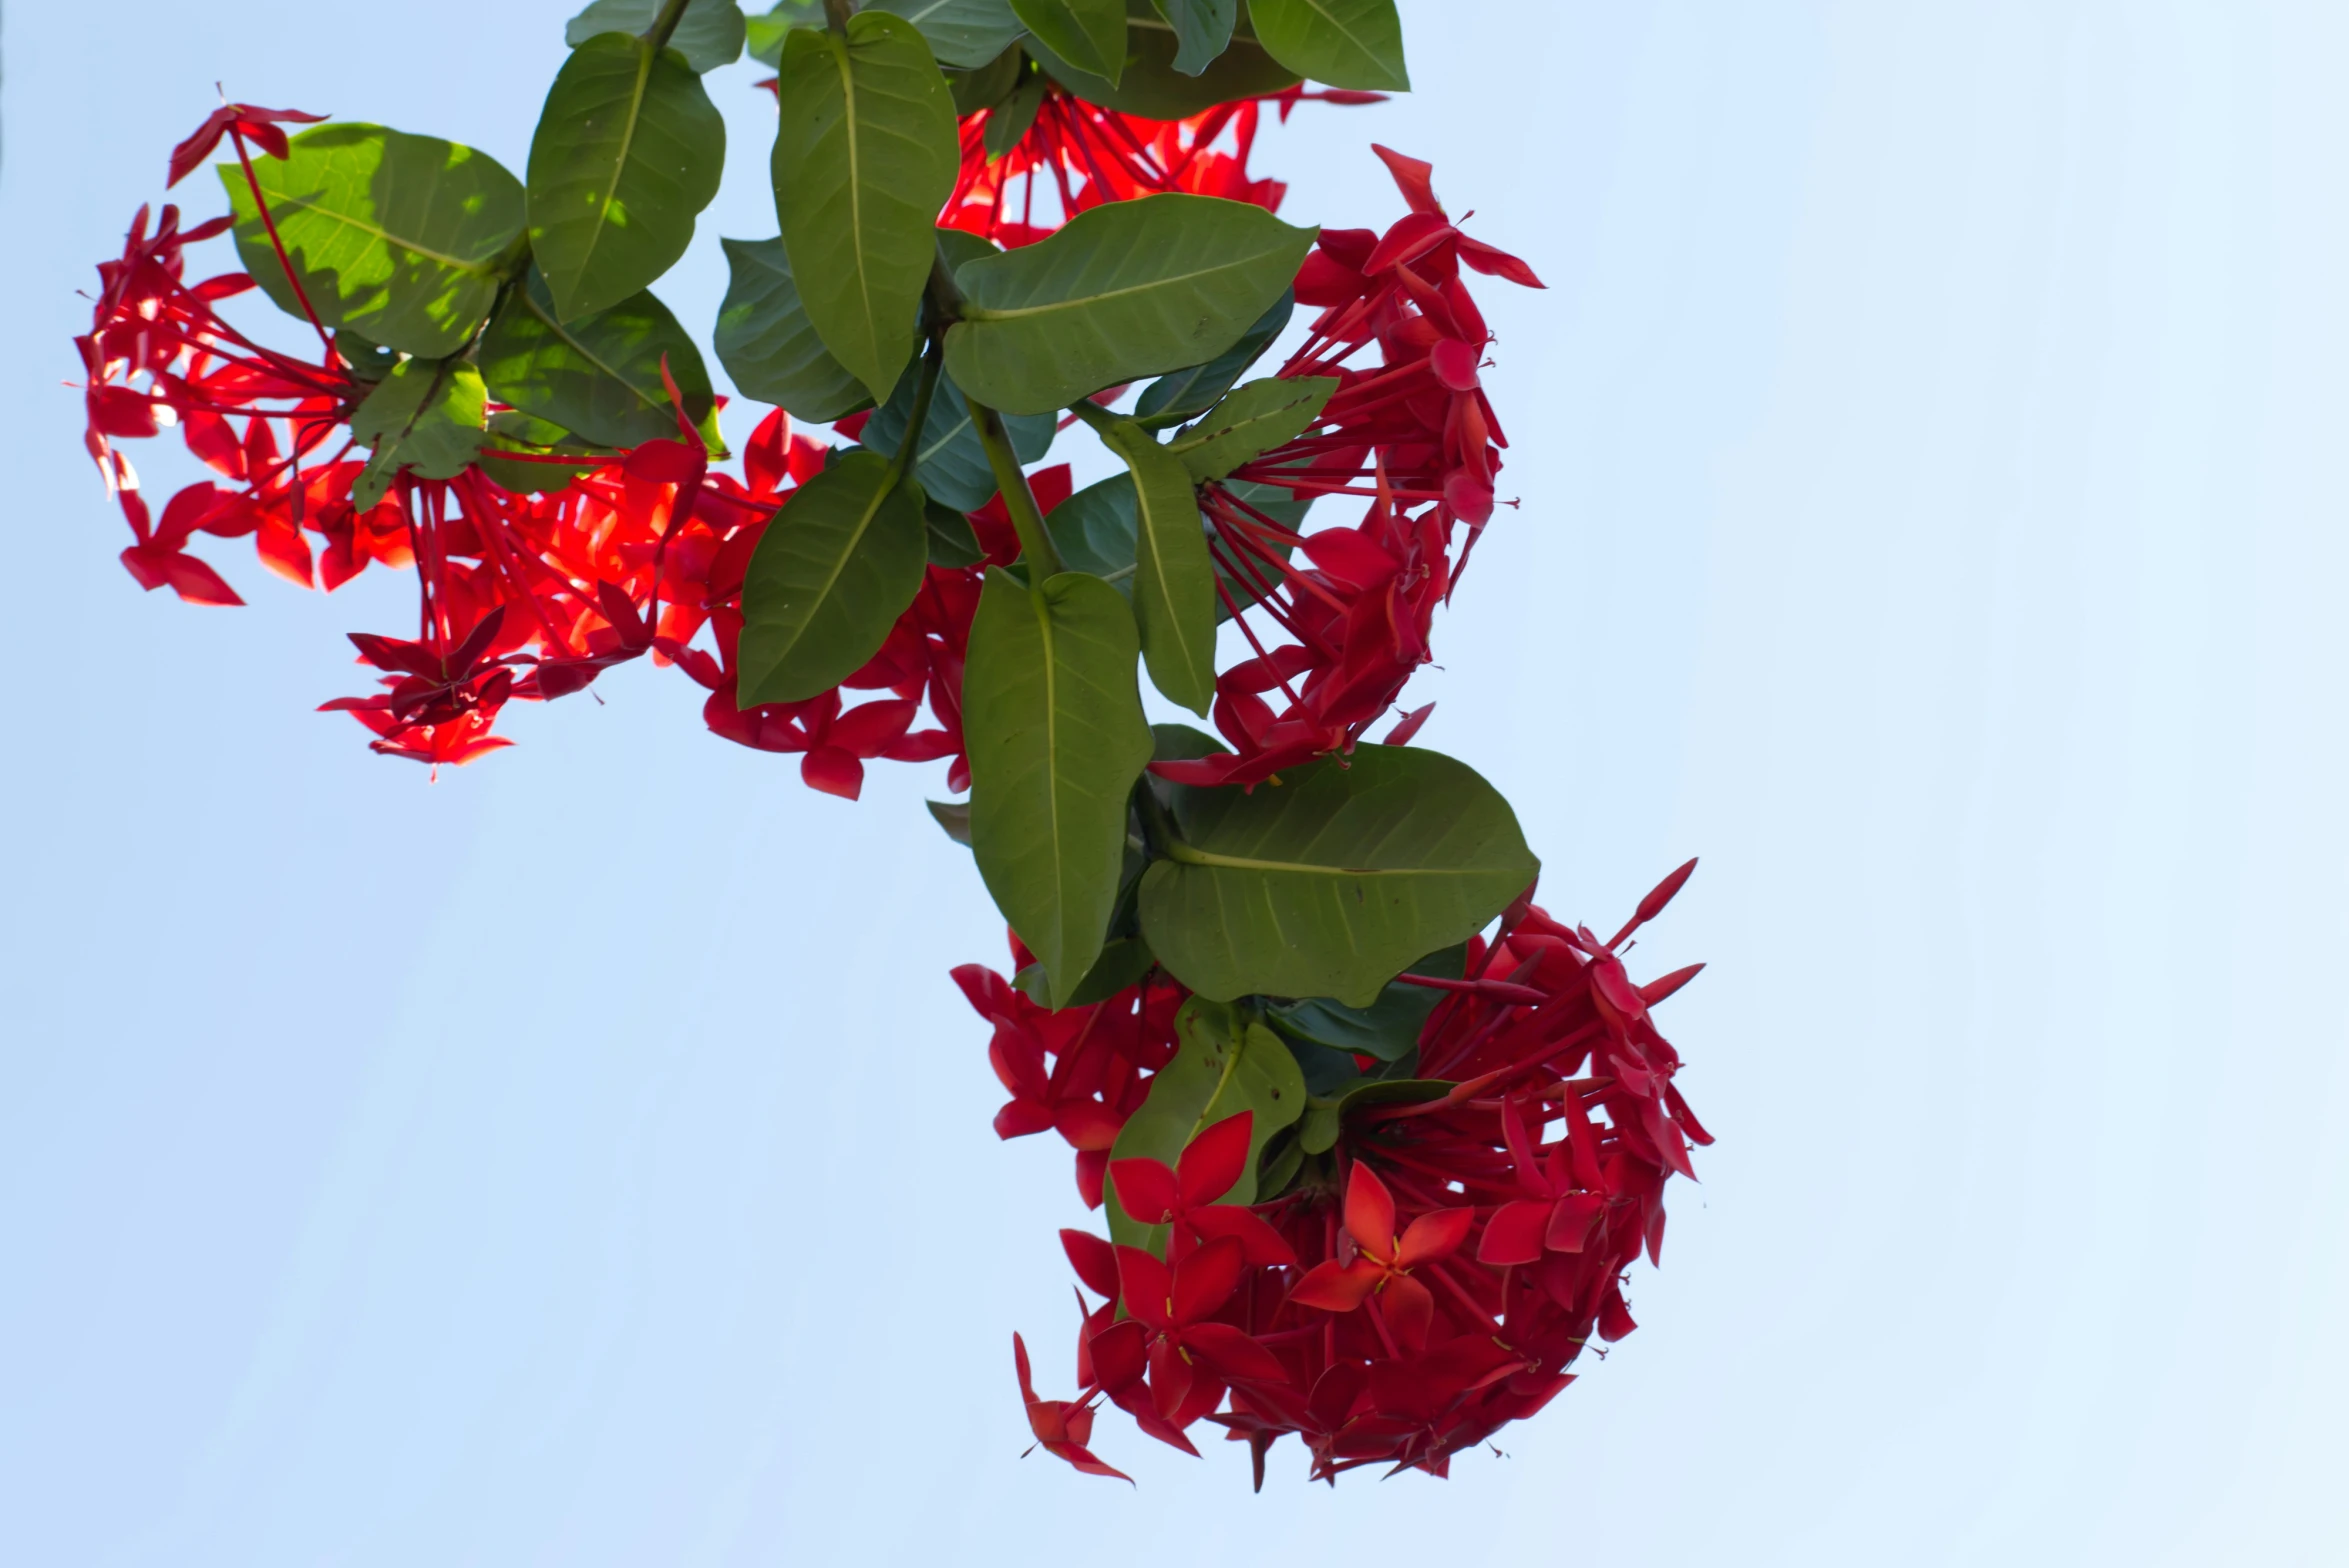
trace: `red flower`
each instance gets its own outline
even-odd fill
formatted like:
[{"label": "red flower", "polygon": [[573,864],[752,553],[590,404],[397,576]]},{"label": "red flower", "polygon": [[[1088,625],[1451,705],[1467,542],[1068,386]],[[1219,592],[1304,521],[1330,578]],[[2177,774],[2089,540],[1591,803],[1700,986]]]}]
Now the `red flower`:
[{"label": "red flower", "polygon": [[1357,1161],[1348,1178],[1344,1227],[1357,1253],[1350,1261],[1328,1260],[1310,1270],[1291,1293],[1293,1303],[1338,1312],[1354,1311],[1375,1293],[1383,1295],[1387,1324],[1404,1347],[1415,1350],[1425,1344],[1436,1306],[1431,1292],[1411,1275],[1414,1268],[1452,1255],[1468,1237],[1475,1221],[1472,1209],[1448,1208],[1417,1216],[1399,1236],[1393,1195],[1369,1165]]},{"label": "red flower", "polygon": [[1130,1216],[1145,1224],[1170,1226],[1169,1256],[1178,1261],[1205,1241],[1229,1238],[1239,1244],[1248,1262],[1259,1266],[1294,1263],[1294,1250],[1262,1217],[1246,1207],[1218,1202],[1240,1181],[1251,1145],[1254,1113],[1244,1111],[1199,1133],[1183,1151],[1174,1170],[1156,1159],[1132,1158],[1110,1162],[1109,1171],[1121,1204]]}]

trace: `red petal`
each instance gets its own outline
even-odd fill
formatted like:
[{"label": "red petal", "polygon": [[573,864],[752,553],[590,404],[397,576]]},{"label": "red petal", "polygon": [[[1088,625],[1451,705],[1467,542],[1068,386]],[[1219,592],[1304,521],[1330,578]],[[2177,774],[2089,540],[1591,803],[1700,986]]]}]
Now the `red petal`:
[{"label": "red petal", "polygon": [[851,800],[859,798],[864,771],[862,762],[848,751],[835,746],[826,745],[813,748],[802,758],[802,780],[813,789]]},{"label": "red petal", "polygon": [[1209,1316],[1228,1300],[1248,1265],[1240,1242],[1230,1238],[1219,1238],[1198,1249],[1173,1268],[1172,1308],[1175,1323],[1193,1324]]},{"label": "red petal", "polygon": [[1629,1312],[1618,1287],[1610,1284],[1603,1300],[1598,1320],[1598,1331],[1601,1338],[1610,1342],[1618,1341],[1635,1331],[1638,1325]]},{"label": "red petal", "polygon": [[1062,1103],[1055,1116],[1054,1126],[1071,1146],[1081,1151],[1107,1151],[1112,1147],[1125,1119],[1121,1114],[1095,1100],[1087,1099]]},{"label": "red petal", "polygon": [[1115,1251],[1111,1243],[1089,1232],[1065,1227],[1059,1233],[1068,1260],[1081,1281],[1098,1295],[1115,1299],[1119,1292],[1119,1274]]},{"label": "red petal", "polygon": [[1408,744],[1421,729],[1434,710],[1436,703],[1430,702],[1405,714],[1394,727],[1383,739],[1383,744],[1400,746]]},{"label": "red petal", "polygon": [[1248,1208],[1235,1205],[1213,1205],[1188,1211],[1184,1222],[1203,1242],[1227,1237],[1240,1243],[1247,1263],[1261,1267],[1293,1266],[1297,1261],[1293,1247],[1263,1216]]},{"label": "red petal", "polygon": [[1129,1387],[1143,1375],[1146,1368],[1149,1334],[1138,1320],[1129,1318],[1106,1327],[1092,1336],[1087,1347],[1092,1361],[1094,1380],[1105,1390],[1113,1395]]},{"label": "red petal", "polygon": [[1077,1152],[1074,1163],[1076,1183],[1081,1197],[1088,1209],[1101,1209],[1104,1201],[1104,1180],[1108,1158],[1108,1150]]},{"label": "red petal", "polygon": [[1287,1384],[1290,1380],[1286,1369],[1272,1352],[1234,1325],[1206,1321],[1186,1327],[1179,1332],[1184,1348],[1209,1365],[1227,1381],[1248,1381]]},{"label": "red petal", "polygon": [[1405,1350],[1415,1353],[1425,1347],[1433,1324],[1435,1309],[1434,1297],[1427,1287],[1407,1275],[1396,1275],[1390,1279],[1380,1297],[1381,1308],[1391,1332]]},{"label": "red petal", "polygon": [[1396,1259],[1397,1265],[1406,1267],[1448,1256],[1465,1242],[1473,1227],[1474,1213],[1470,1208],[1452,1208],[1431,1212],[1413,1220],[1401,1238]]},{"label": "red petal", "polygon": [[1429,355],[1430,367],[1439,383],[1455,392],[1473,391],[1479,384],[1480,352],[1476,346],[1453,339],[1445,339],[1435,344]]},{"label": "red petal", "polygon": [[1165,1264],[1147,1251],[1121,1244],[1115,1248],[1121,1285],[1120,1296],[1129,1315],[1155,1328],[1163,1329],[1171,1325],[1170,1301],[1173,1291],[1171,1275]]},{"label": "red petal", "polygon": [[1582,1251],[1597,1219],[1606,1207],[1606,1200],[1598,1194],[1585,1192],[1566,1195],[1555,1204],[1544,1231],[1544,1242],[1549,1250],[1562,1253],[1578,1253]]},{"label": "red petal", "polygon": [[1384,1275],[1376,1265],[1359,1260],[1342,1266],[1334,1260],[1325,1261],[1310,1270],[1287,1298],[1295,1304],[1336,1312],[1352,1311],[1361,1305]]},{"label": "red petal", "polygon": [[1177,1176],[1161,1161],[1145,1158],[1130,1158],[1111,1161],[1109,1172],[1121,1205],[1128,1215],[1146,1224],[1164,1224],[1179,1201]]},{"label": "red petal", "polygon": [[1194,1376],[1191,1364],[1171,1339],[1161,1338],[1151,1345],[1147,1358],[1152,1402],[1159,1413],[1179,1429],[1184,1423],[1172,1421],[1190,1394]]},{"label": "red petal", "polygon": [[1406,156],[1380,144],[1372,144],[1372,150],[1387,166],[1399,189],[1415,213],[1443,214],[1443,209],[1432,189],[1432,163]]},{"label": "red petal", "polygon": [[1478,1263],[1495,1266],[1525,1265],[1537,1262],[1543,1250],[1544,1233],[1550,1222],[1553,1203],[1541,1200],[1523,1200],[1505,1204],[1488,1220],[1476,1254]]},{"label": "red petal", "polygon": [[1395,1208],[1392,1196],[1383,1182],[1367,1164],[1357,1160],[1351,1170],[1344,1211],[1345,1227],[1358,1247],[1372,1257],[1384,1262],[1393,1262],[1395,1254]]},{"label": "red petal", "polygon": [[1220,1121],[1195,1137],[1180,1155],[1176,1176],[1181,1204],[1190,1208],[1213,1203],[1234,1189],[1245,1169],[1253,1128],[1253,1113],[1245,1111]]},{"label": "red petal", "polygon": [[1458,242],[1459,257],[1465,265],[1479,272],[1500,277],[1530,288],[1547,288],[1528,265],[1514,256],[1462,235]]}]

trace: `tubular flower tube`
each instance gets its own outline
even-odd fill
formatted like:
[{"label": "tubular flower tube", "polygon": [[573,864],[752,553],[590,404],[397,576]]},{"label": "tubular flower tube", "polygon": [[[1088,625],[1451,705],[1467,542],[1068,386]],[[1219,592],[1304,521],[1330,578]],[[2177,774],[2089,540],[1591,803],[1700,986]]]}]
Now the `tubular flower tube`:
[{"label": "tubular flower tube", "polygon": [[[1199,1130],[1177,1164],[1118,1158],[1107,1166],[1126,1212],[1170,1227],[1164,1256],[1072,1229],[1061,1235],[1081,1285],[1101,1302],[1085,1307],[1077,1344],[1077,1397],[1052,1408],[1091,1411],[1106,1397],[1162,1442],[1196,1453],[1186,1432],[1203,1419],[1250,1445],[1259,1488],[1267,1452],[1285,1435],[1299,1438],[1315,1480],[1373,1463],[1446,1475],[1451,1457],[1541,1409],[1574,1380],[1573,1366],[1593,1339],[1612,1344],[1636,1329],[1622,1287],[1639,1254],[1660,1260],[1669,1178],[1693,1175],[1688,1146],[1713,1141],[1672,1082],[1681,1062],[1652,1019],[1652,1009],[1696,975],[1694,967],[1636,986],[1617,955],[1688,878],[1683,866],[1610,941],[1554,920],[1526,897],[1510,907],[1492,939],[1470,942],[1466,981],[1452,983],[1420,1033],[1415,1080],[1443,1086],[1435,1097],[1350,1106],[1326,1149],[1307,1154],[1281,1188],[1244,1207],[1206,1198],[1235,1180],[1248,1145],[1245,1114]],[[996,1117],[1003,1138],[1057,1130],[1077,1151],[1079,1189],[1089,1207],[1102,1203],[1101,1158],[1173,1053],[1171,1019],[1184,991],[1155,978],[1092,1007],[1049,1012],[979,965],[955,976],[995,1032],[990,1059],[1013,1098]],[[1108,1473],[1087,1448],[1078,1468]],[[1036,1407],[1022,1355],[1022,1392]]]}]

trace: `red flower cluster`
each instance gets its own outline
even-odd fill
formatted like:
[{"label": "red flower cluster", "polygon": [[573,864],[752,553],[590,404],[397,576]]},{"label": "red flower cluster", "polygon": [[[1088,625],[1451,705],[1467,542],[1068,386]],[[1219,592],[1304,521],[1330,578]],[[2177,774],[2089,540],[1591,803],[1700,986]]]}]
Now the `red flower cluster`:
[{"label": "red flower cluster", "polygon": [[[1489,331],[1461,275],[1463,266],[1532,288],[1543,286],[1524,262],[1464,235],[1446,216],[1432,189],[1430,164],[1377,147],[1412,210],[1382,236],[1367,230],[1324,230],[1297,280],[1299,301],[1324,307],[1307,341],[1278,372],[1282,378],[1333,377],[1340,383],[1308,432],[1237,469],[1236,480],[1286,486],[1299,496],[1369,496],[1374,503],[1357,526],[1295,535],[1221,483],[1206,488],[1202,504],[1218,532],[1213,547],[1225,574],[1258,594],[1251,606],[1226,598],[1256,654],[1219,675],[1214,720],[1234,751],[1207,760],[1161,763],[1156,771],[1180,782],[1253,784],[1319,754],[1350,749],[1428,659],[1432,612],[1449,596],[1494,505],[1493,482],[1506,440],[1479,381]],[[1245,612],[1259,610],[1292,640],[1268,649]],[[1407,742],[1431,710],[1408,714],[1387,739]],[[1379,363],[1358,368],[1348,362],[1375,344]],[[1267,697],[1276,689],[1286,701],[1277,711]]]},{"label": "red flower cluster", "polygon": [[1664,1186],[1674,1173],[1693,1177],[1687,1144],[1712,1142],[1672,1082],[1680,1059],[1654,1026],[1650,1009],[1695,977],[1695,966],[1637,987],[1617,956],[1688,880],[1693,861],[1664,881],[1610,941],[1558,922],[1523,898],[1505,914],[1494,942],[1472,941],[1467,980],[1451,982],[1420,1036],[1417,1078],[1451,1084],[1439,1097],[1348,1109],[1332,1149],[1306,1161],[1288,1189],[1249,1207],[1216,1203],[1240,1176],[1251,1139],[1248,1112],[1200,1132],[1176,1164],[1108,1157],[1117,1134],[1173,1051],[1180,986],[1155,980],[1094,1006],[1049,1012],[979,965],[955,971],[968,998],[995,1025],[990,1058],[1012,1098],[995,1119],[1003,1138],[1054,1129],[1077,1150],[1078,1187],[1089,1207],[1101,1206],[1105,1174],[1129,1215],[1171,1227],[1165,1257],[1071,1230],[1062,1239],[1078,1278],[1096,1297],[1079,1330],[1074,1400],[1038,1399],[1025,1344],[1015,1342],[1021,1388],[1037,1440],[1088,1473],[1118,1475],[1089,1448],[1093,1412],[1106,1397],[1147,1433],[1194,1454],[1187,1430],[1207,1418],[1250,1445],[1260,1487],[1266,1452],[1285,1434],[1301,1438],[1318,1480],[1373,1462],[1445,1475],[1450,1457],[1542,1408],[1574,1379],[1570,1368],[1591,1338],[1615,1342],[1634,1330],[1622,1278],[1643,1250],[1658,1259],[1665,1231]]}]

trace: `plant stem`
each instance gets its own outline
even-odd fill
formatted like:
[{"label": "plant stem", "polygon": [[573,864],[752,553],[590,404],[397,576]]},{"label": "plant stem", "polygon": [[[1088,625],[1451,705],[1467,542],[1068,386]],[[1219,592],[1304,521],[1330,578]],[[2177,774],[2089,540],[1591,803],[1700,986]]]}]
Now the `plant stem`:
[{"label": "plant stem", "polygon": [[845,36],[851,11],[851,0],[825,0],[825,9],[828,27],[831,32]]},{"label": "plant stem", "polygon": [[1103,408],[1088,397],[1070,405],[1070,411],[1096,432],[1105,436],[1109,429],[1123,422],[1120,417]]},{"label": "plant stem", "polygon": [[1064,565],[1048,533],[1041,511],[1028,484],[999,412],[973,400],[967,405],[1030,567],[1031,590],[1040,592],[1045,580],[1064,571]]},{"label": "plant stem", "polygon": [[667,46],[691,0],[666,0],[666,4],[656,18],[651,28],[642,36],[656,54]]}]

